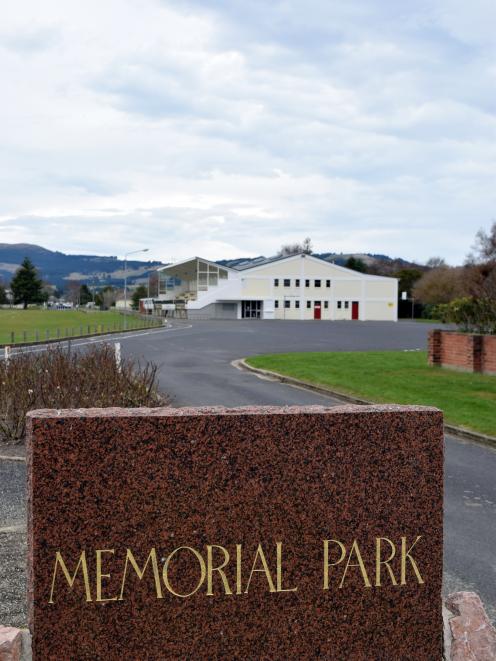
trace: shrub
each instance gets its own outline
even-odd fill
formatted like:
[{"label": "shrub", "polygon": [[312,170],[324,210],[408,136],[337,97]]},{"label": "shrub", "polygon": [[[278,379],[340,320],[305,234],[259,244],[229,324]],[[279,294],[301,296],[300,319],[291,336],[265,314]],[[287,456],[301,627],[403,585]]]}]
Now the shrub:
[{"label": "shrub", "polygon": [[113,345],[106,344],[91,348],[83,352],[57,347],[38,353],[24,351],[12,355],[8,361],[0,361],[0,442],[17,442],[25,437],[25,414],[30,410],[43,408],[60,409],[66,408],[121,407],[156,407],[166,404],[167,400],[157,389],[156,380],[157,367],[150,363],[142,365],[130,359],[123,359],[119,368],[116,363]]},{"label": "shrub", "polygon": [[466,297],[456,299],[446,304],[437,305],[435,312],[436,317],[445,323],[453,323],[459,326],[462,331],[479,333],[484,334],[496,334],[496,303],[487,298]]}]

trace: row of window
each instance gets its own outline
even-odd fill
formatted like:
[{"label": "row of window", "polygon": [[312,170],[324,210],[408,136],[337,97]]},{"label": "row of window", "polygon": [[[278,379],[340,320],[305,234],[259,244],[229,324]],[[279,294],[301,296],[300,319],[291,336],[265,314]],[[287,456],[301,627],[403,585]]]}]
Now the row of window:
[{"label": "row of window", "polygon": [[[337,309],[349,309],[349,301],[337,301]],[[291,308],[291,300],[286,299],[283,302],[285,309]],[[295,299],[294,304],[294,308],[299,310],[300,306],[300,301]],[[309,310],[312,306],[312,301],[308,300],[306,302],[306,306]],[[329,305],[329,301],[324,301],[324,309],[328,309]],[[319,307],[322,303],[319,301],[314,301],[314,306]],[[279,308],[280,304],[279,300],[275,300],[275,308]]]},{"label": "row of window", "polygon": [[[314,282],[314,287],[319,288],[322,286],[322,279],[316,279],[312,282]],[[282,282],[284,287],[291,287],[291,279],[283,279]],[[294,287],[300,287],[300,279],[294,279]],[[326,288],[330,288],[331,284],[331,279],[326,279],[325,284]],[[279,288],[280,280],[281,279],[277,278],[274,281],[274,286]],[[310,287],[311,279],[305,279],[305,287]]]},{"label": "row of window", "polygon": [[[283,301],[285,309],[291,308],[291,300],[287,299]],[[294,308],[299,310],[300,306],[300,301],[295,299],[294,304]],[[312,301],[308,300],[306,302],[306,306],[309,310],[312,306]],[[324,309],[328,309],[329,305],[329,301],[324,301]],[[314,306],[320,307],[321,303],[320,301],[314,301]],[[280,307],[278,300],[275,300],[275,309]]]}]

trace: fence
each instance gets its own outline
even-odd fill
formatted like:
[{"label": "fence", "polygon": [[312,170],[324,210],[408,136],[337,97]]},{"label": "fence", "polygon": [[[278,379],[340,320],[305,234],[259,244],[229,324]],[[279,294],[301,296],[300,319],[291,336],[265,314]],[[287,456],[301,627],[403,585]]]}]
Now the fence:
[{"label": "fence", "polygon": [[122,320],[108,323],[86,324],[82,324],[78,326],[37,329],[38,328],[20,331],[10,331],[9,341],[7,343],[11,345],[18,344],[26,344],[91,336],[134,330],[139,330],[162,327],[164,323],[163,319],[151,317],[125,316]]}]

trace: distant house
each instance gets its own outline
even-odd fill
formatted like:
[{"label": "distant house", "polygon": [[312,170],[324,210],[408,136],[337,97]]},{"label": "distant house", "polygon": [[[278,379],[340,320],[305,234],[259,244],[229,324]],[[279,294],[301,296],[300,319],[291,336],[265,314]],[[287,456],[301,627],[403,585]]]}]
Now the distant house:
[{"label": "distant house", "polygon": [[250,318],[291,320],[397,320],[398,280],[394,278],[364,274],[337,265],[311,255],[300,254],[277,258],[241,270],[224,267],[203,258],[195,257],[159,268],[159,295],[153,299],[142,299],[140,306],[143,311],[165,311],[189,318],[228,319]]}]

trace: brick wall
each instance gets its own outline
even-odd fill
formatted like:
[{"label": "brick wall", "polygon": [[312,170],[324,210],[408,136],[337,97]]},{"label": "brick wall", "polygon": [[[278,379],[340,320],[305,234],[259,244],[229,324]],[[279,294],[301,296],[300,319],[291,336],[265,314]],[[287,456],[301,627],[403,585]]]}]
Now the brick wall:
[{"label": "brick wall", "polygon": [[496,374],[496,336],[451,332],[437,329],[429,332],[428,347],[428,356],[429,364],[434,366],[449,367],[463,371]]},{"label": "brick wall", "polygon": [[486,373],[496,375],[496,335],[487,335],[483,336],[482,359],[482,371]]}]

